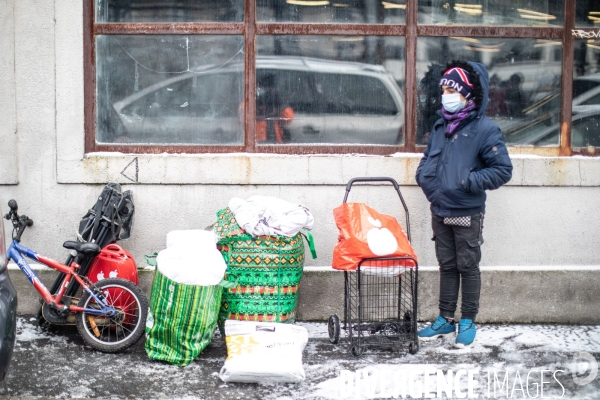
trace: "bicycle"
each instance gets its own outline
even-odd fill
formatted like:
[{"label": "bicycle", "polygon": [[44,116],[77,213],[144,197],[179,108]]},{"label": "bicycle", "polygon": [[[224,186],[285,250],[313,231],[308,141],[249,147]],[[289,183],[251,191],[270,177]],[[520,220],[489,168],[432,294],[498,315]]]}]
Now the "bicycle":
[{"label": "bicycle", "polygon": [[[119,278],[104,279],[93,284],[87,277],[77,274],[81,267],[80,262],[87,257],[93,258],[102,251],[100,246],[94,243],[67,241],[62,246],[70,250],[74,258],[69,266],[40,255],[20,243],[22,235],[26,228],[33,225],[33,220],[25,215],[18,215],[18,206],[15,200],[8,201],[10,212],[3,217],[13,223],[12,242],[7,251],[7,257],[15,262],[49,307],[50,311],[61,317],[65,317],[74,314],[78,331],[85,343],[102,352],[113,353],[127,349],[139,341],[145,331],[145,323],[149,306],[148,301],[141,289],[132,282]],[[26,261],[24,256],[65,274],[65,279],[56,294],[52,295]],[[72,303],[75,298],[64,295],[72,279],[76,280],[82,288],[82,294],[76,306]]]}]

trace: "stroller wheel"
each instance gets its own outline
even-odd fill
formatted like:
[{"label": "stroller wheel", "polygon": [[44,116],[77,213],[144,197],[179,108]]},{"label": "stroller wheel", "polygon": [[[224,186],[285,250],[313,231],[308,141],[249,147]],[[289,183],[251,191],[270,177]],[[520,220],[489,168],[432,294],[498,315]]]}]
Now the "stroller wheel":
[{"label": "stroller wheel", "polygon": [[340,334],[340,322],[338,317],[336,314],[332,314],[329,318],[328,323],[328,327],[329,339],[332,344],[336,344],[339,342]]},{"label": "stroller wheel", "polygon": [[364,351],[364,347],[359,346],[358,344],[354,344],[351,348],[351,354],[355,357],[359,357],[362,355]]}]

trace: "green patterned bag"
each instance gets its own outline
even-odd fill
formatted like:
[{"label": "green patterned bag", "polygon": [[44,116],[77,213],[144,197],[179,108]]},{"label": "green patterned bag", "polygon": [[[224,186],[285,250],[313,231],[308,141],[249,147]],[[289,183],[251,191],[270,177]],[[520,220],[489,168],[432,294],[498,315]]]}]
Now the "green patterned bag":
[{"label": "green patterned bag", "polygon": [[164,361],[181,366],[190,364],[212,340],[217,322],[223,286],[234,286],[235,284],[222,281],[219,285],[211,286],[199,286],[180,284],[168,278],[156,269],[151,293],[150,308],[146,325],[146,334],[145,349],[150,359]]},{"label": "green patterned bag", "polygon": [[[219,328],[222,332],[224,321],[228,319],[264,322],[278,322],[291,323],[295,322],[299,284],[302,277],[305,255],[303,236],[299,233],[293,237],[279,236],[259,236],[254,238],[239,227],[231,210],[227,208],[217,212],[217,222],[213,228],[219,239],[218,245],[227,264],[227,280],[237,280],[237,286],[224,290],[219,317]],[[307,232],[307,240],[314,258],[316,258],[311,234]]]}]

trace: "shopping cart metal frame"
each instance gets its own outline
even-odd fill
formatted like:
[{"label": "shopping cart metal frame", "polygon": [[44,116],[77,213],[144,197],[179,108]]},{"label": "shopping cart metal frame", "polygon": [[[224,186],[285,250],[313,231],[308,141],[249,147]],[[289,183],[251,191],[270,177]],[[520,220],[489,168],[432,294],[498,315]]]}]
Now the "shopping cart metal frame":
[{"label": "shopping cart metal frame", "polygon": [[[335,313],[329,317],[328,328],[330,342],[336,345],[339,341],[341,329],[344,330],[349,341],[349,348],[352,355],[358,357],[362,355],[366,347],[372,345],[383,348],[398,349],[408,346],[409,353],[414,354],[419,350],[417,331],[418,263],[414,257],[379,257],[362,259],[357,266],[356,271],[344,271],[344,321],[341,327],[339,318]],[[348,182],[343,202],[346,203],[353,184],[360,182],[390,182],[396,191],[404,209],[406,221],[406,234],[410,243],[411,238],[409,212],[397,182],[391,177],[356,177]],[[387,273],[392,271],[401,271],[401,274]]]}]

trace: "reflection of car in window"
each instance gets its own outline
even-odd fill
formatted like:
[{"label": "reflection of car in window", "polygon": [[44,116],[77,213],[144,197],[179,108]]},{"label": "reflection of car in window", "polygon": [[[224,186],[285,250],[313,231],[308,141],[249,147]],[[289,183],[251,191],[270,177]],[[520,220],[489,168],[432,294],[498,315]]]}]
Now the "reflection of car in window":
[{"label": "reflection of car in window", "polygon": [[[256,58],[257,82],[264,76],[271,75],[275,77],[277,95],[283,105],[293,108],[294,118],[286,127],[286,138],[289,143],[344,143],[397,144],[401,142],[404,118],[403,101],[399,87],[383,67],[367,64],[315,59],[303,57],[264,57]],[[243,128],[237,112],[243,97],[243,74],[241,64],[231,64],[212,71],[210,67],[164,80],[141,90],[113,104],[124,131],[115,141],[137,143],[162,143],[241,144],[243,140]]]},{"label": "reflection of car in window", "polygon": [[[573,115],[571,130],[571,147],[578,148],[591,146],[594,147],[600,147],[600,112],[595,112],[591,113],[582,113]],[[515,144],[523,145],[544,146],[558,146],[560,142],[560,124],[555,124],[550,127],[547,127],[525,138],[520,142]]]},{"label": "reflection of car in window", "polygon": [[242,97],[243,77],[240,68],[226,71],[197,71],[176,76],[159,82],[144,89],[113,104],[124,131],[115,141],[120,142],[145,143],[193,143],[214,144],[242,142],[242,137],[237,116],[237,109]]},{"label": "reflection of car in window", "polygon": [[600,111],[600,73],[593,74],[579,77],[573,80],[573,107],[572,109],[574,114],[586,112]]},{"label": "reflection of car in window", "polygon": [[282,102],[290,106],[294,111],[294,118],[288,126],[291,143],[345,143],[398,144],[402,139],[401,134],[404,118],[402,96],[396,82],[382,67],[368,64],[323,60],[299,57],[284,58],[274,57],[264,57],[257,60],[257,76],[264,74],[274,74],[277,78],[278,92]]}]

